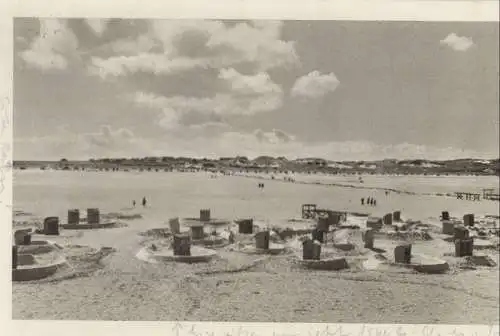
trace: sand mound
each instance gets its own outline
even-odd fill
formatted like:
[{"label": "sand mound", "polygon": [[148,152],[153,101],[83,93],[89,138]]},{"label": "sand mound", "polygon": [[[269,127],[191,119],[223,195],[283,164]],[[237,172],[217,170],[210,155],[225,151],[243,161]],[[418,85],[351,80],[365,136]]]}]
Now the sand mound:
[{"label": "sand mound", "polygon": [[288,239],[301,236],[310,234],[314,230],[307,228],[300,228],[296,229],[288,227],[284,228],[280,227],[272,227],[272,231],[274,231],[281,240],[284,241]]},{"label": "sand mound", "polygon": [[12,222],[12,227],[15,229],[22,229],[26,228],[31,227],[35,229],[40,229],[43,227],[43,223],[41,218],[37,217],[27,219],[23,220],[14,219]]},{"label": "sand mound", "polygon": [[[450,264],[457,270],[473,270],[479,267],[494,267],[498,264],[490,257],[486,255],[476,255],[474,256],[468,256],[459,258],[455,258]],[[451,254],[445,254],[445,256],[454,256]]]},{"label": "sand mound", "polygon": [[212,275],[230,273],[236,273],[247,272],[263,264],[267,261],[270,260],[270,256],[255,256],[247,254],[237,254],[229,252],[230,253],[219,253],[219,258],[215,259],[211,266],[205,269],[196,271],[195,274],[198,275]]},{"label": "sand mound", "polygon": [[355,217],[367,217],[371,214],[368,213],[354,212],[353,212],[349,212],[349,214]]},{"label": "sand mound", "polygon": [[62,250],[61,246],[53,242],[49,241],[38,241],[34,240],[36,241],[32,241],[30,245],[22,245],[18,246],[18,253],[21,254],[32,254],[34,255],[48,253],[53,251]]},{"label": "sand mound", "polygon": [[26,212],[22,210],[14,210],[13,213],[13,217],[30,216],[32,216],[35,215],[29,212]]},{"label": "sand mound", "polygon": [[91,276],[94,272],[103,268],[104,267],[101,262],[104,258],[115,252],[115,249],[108,247],[103,247],[98,250],[87,246],[75,245],[64,246],[65,257],[68,262],[68,266],[62,269],[52,276],[48,278],[39,281],[36,283],[56,282],[81,277],[86,277]]},{"label": "sand mound", "polygon": [[395,240],[401,240],[426,241],[433,240],[433,237],[426,231],[391,231],[385,233],[385,236],[390,239]]},{"label": "sand mound", "polygon": [[309,269],[317,270],[334,271],[341,270],[349,268],[349,264],[345,258],[339,257],[341,258],[327,258],[320,260],[307,260],[299,259],[298,263],[302,266]]},{"label": "sand mound", "polygon": [[192,245],[200,245],[212,248],[222,247],[227,245],[228,244],[228,240],[223,237],[216,235],[206,235],[204,239],[194,240],[192,240]]},{"label": "sand mound", "polygon": [[143,232],[139,232],[138,235],[146,237],[165,238],[171,237],[172,235],[169,228],[154,228]]},{"label": "sand mound", "polygon": [[107,220],[117,219],[120,220],[128,220],[141,219],[144,217],[140,214],[129,214],[117,212],[110,212],[112,213],[103,214],[102,217],[103,218]]}]

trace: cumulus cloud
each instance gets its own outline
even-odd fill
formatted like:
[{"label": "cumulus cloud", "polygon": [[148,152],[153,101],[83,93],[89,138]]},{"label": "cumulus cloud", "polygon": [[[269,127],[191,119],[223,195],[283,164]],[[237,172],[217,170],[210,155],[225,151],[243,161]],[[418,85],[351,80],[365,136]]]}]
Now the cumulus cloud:
[{"label": "cumulus cloud", "polygon": [[239,73],[234,69],[230,68],[231,69],[221,69],[219,76],[219,78],[228,82],[232,91],[236,93],[246,95],[276,93],[282,94],[282,88],[272,81],[268,73],[264,72],[260,72],[254,75],[243,75]]},{"label": "cumulus cloud", "polygon": [[152,155],[159,154],[152,147],[153,144],[147,140],[136,136],[133,132],[125,128],[114,128],[107,125],[103,125],[97,130],[92,132],[82,133],[78,134],[70,131],[67,127],[60,127],[57,131],[50,135],[44,137],[22,138],[15,139],[14,142],[17,151],[26,155],[26,159],[32,160],[38,158],[42,160],[48,159],[57,160],[63,157],[70,159],[86,159],[94,157],[122,157]]},{"label": "cumulus cloud", "polygon": [[88,133],[83,135],[84,139],[90,144],[94,146],[107,148],[111,148],[125,144],[130,142],[134,140],[134,135],[129,129],[122,128],[115,130],[109,125],[102,125],[99,132],[92,133]]},{"label": "cumulus cloud", "polygon": [[166,55],[143,53],[132,56],[117,56],[104,59],[97,57],[92,57],[91,62],[93,63],[89,67],[90,73],[99,76],[104,79],[115,77],[125,76],[139,72],[148,72],[154,74],[167,74],[189,70],[198,67],[207,67],[203,60],[199,60],[184,58],[177,58],[171,59]]},{"label": "cumulus cloud", "polygon": [[179,121],[181,117],[181,114],[177,111],[171,108],[167,107],[163,107],[161,110],[161,114],[159,122],[159,126],[167,130],[174,130],[176,129],[180,126]]},{"label": "cumulus cloud", "polygon": [[220,121],[211,121],[200,124],[192,124],[188,126],[193,130],[211,130],[218,131],[223,130],[228,131],[231,127],[230,125],[224,122]]},{"label": "cumulus cloud", "polygon": [[150,52],[154,48],[158,46],[158,41],[154,39],[154,38],[147,34],[142,34],[134,38],[124,38],[118,39],[112,42],[108,45],[113,53],[125,56],[141,55],[141,54]]},{"label": "cumulus cloud", "polygon": [[308,74],[297,79],[294,85],[291,90],[292,96],[299,97],[309,98],[309,99],[321,97],[329,93],[334,92],[340,83],[334,73],[326,74],[322,74],[317,71],[313,71]]},{"label": "cumulus cloud", "polygon": [[[31,159],[52,159],[57,160],[63,157],[70,159],[83,159],[91,157],[136,157],[169,155],[178,156],[212,157],[244,155],[250,157],[265,155],[274,156],[284,156],[290,159],[309,157],[319,157],[336,161],[349,160],[374,160],[387,158],[410,159],[426,158],[431,159],[474,157],[492,157],[491,153],[474,153],[456,148],[443,148],[406,143],[391,146],[379,145],[365,141],[353,141],[312,143],[304,142],[282,130],[274,129],[269,131],[259,130],[246,132],[233,130],[227,124],[214,122],[203,125],[195,125],[185,128],[183,134],[167,132],[163,137],[143,138],[137,136],[127,129],[102,126],[98,131],[75,135],[68,130],[60,130],[46,137],[26,138],[15,138],[14,143],[14,154],[16,160]],[[17,157],[18,153],[22,153],[25,157]]]},{"label": "cumulus cloud", "polygon": [[243,63],[253,63],[258,70],[266,70],[278,67],[293,65],[299,62],[295,49],[294,41],[285,41],[280,39],[282,25],[278,22],[254,22],[253,24],[241,23],[229,28],[224,29],[211,36],[210,40],[207,42],[207,46],[214,51],[218,51],[219,59],[213,60],[223,66],[228,66]]},{"label": "cumulus cloud", "polygon": [[67,26],[65,20],[55,19],[42,19],[40,22],[40,34],[32,43],[28,49],[20,53],[21,58],[29,65],[43,70],[52,69],[62,70],[68,68],[68,57],[76,51],[78,47],[78,41],[75,35]]},{"label": "cumulus cloud", "polygon": [[278,109],[282,106],[283,94],[281,86],[272,81],[268,73],[264,72],[260,72],[254,75],[243,75],[231,68],[229,69],[223,69],[220,71],[219,78],[225,80],[229,87],[227,94],[220,94],[216,96],[220,105],[217,109],[223,114],[237,114],[250,115],[262,112],[266,112]]},{"label": "cumulus cloud", "polygon": [[97,36],[101,36],[106,29],[107,28],[108,20],[104,19],[100,19],[98,18],[96,19],[87,19],[85,20],[87,24]]},{"label": "cumulus cloud", "polygon": [[295,137],[283,131],[278,129],[274,129],[270,132],[266,132],[260,129],[259,129],[255,131],[254,130],[253,134],[259,142],[263,143],[272,144],[278,144],[287,143],[294,140],[296,138]]},{"label": "cumulus cloud", "polygon": [[[183,124],[195,124],[199,123],[220,122],[224,117],[234,115],[252,115],[272,111],[281,107],[283,103],[283,95],[282,88],[271,80],[270,76],[264,72],[260,72],[254,75],[243,75],[231,68],[220,70],[219,79],[226,83],[226,89],[208,97],[172,96],[163,96],[148,92],[138,92],[134,95],[128,97],[140,106],[144,106],[161,111],[162,117],[159,125],[166,129],[172,129]],[[186,120],[189,116],[190,122]]]},{"label": "cumulus cloud", "polygon": [[179,146],[184,146],[186,150],[201,157],[206,153],[214,153],[218,156],[229,156],[242,155],[253,157],[264,155],[275,156],[284,156],[290,159],[309,157],[317,157],[339,161],[348,160],[375,160],[395,157],[399,159],[410,159],[421,158],[434,159],[470,157],[474,157],[474,153],[455,148],[443,148],[413,144],[402,144],[391,146],[380,145],[365,141],[324,142],[318,143],[306,143],[292,136],[286,141],[276,139],[277,131],[266,132],[257,130],[249,133],[230,131],[221,133],[216,137],[208,139],[203,137],[193,137],[191,141],[179,143]]},{"label": "cumulus cloud", "polygon": [[128,44],[141,42],[143,46],[149,40],[159,41],[161,46],[156,52],[143,52],[135,55],[121,56],[112,56],[108,58],[94,57],[90,69],[91,73],[100,75],[109,74],[116,76],[142,71],[158,74],[163,73],[169,73],[174,70],[185,70],[198,67],[207,67],[216,69],[239,66],[248,66],[257,71],[266,71],[273,68],[298,64],[298,59],[293,41],[287,41],[281,40],[281,24],[277,22],[251,24],[247,23],[241,23],[231,26],[219,21],[191,20],[156,20],[151,23],[149,35],[140,37],[142,41],[127,41]]},{"label": "cumulus cloud", "polygon": [[[203,138],[208,139],[218,138],[222,134],[232,131],[232,126],[222,121],[210,121],[200,124],[193,124],[188,126],[182,130],[182,135],[186,138],[190,138],[196,137],[199,139]],[[202,155],[202,153],[200,152],[197,154]]]},{"label": "cumulus cloud", "polygon": [[158,96],[151,93],[138,92],[132,99],[140,106],[145,106],[162,111],[167,114],[169,120],[178,120],[192,113],[203,115],[213,115],[221,117],[239,115],[253,115],[273,110],[280,107],[282,103],[282,99],[281,94],[263,95],[234,95],[230,93],[218,93],[211,97],[202,97],[174,96],[170,97]]},{"label": "cumulus cloud", "polygon": [[[105,80],[114,79],[133,82],[139,92],[131,98],[136,104],[158,110],[158,125],[169,131],[186,126],[201,125],[208,123],[222,123],[216,118],[207,118],[211,115],[220,117],[242,115],[249,116],[276,110],[283,106],[283,91],[280,85],[274,82],[269,73],[271,69],[298,64],[294,42],[281,40],[282,23],[278,21],[247,22],[228,24],[220,21],[206,20],[155,20],[148,23],[149,30],[132,38],[125,38],[111,43],[108,47],[109,57],[94,55],[88,68],[89,72]],[[190,76],[196,73],[195,81],[201,78],[203,88],[196,94],[192,93],[198,89],[197,83],[188,82],[183,76]],[[169,81],[174,81],[178,77],[181,83],[174,88]],[[134,80],[138,78],[151,78],[148,83]],[[162,81],[168,84],[162,87]]]},{"label": "cumulus cloud", "polygon": [[466,51],[471,48],[474,44],[473,40],[470,38],[463,36],[458,36],[458,35],[454,33],[450,33],[447,37],[440,41],[441,44],[449,47],[457,51]]}]

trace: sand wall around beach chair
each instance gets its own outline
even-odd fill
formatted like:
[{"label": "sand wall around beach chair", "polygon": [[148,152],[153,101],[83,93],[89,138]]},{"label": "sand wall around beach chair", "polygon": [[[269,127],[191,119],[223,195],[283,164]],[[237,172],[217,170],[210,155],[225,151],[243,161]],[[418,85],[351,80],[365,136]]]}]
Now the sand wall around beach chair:
[{"label": "sand wall around beach chair", "polygon": [[12,281],[31,281],[38,280],[49,277],[55,273],[58,269],[68,264],[65,258],[61,258],[53,263],[46,265],[32,265],[24,267],[22,266],[12,270]]}]

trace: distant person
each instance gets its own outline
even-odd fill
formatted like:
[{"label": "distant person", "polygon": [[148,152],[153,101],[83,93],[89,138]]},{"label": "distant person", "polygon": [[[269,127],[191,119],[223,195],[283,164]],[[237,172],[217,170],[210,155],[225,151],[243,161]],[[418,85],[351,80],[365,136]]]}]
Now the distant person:
[{"label": "distant person", "polygon": [[147,203],[147,201],[145,197],[143,197],[142,202],[142,206],[145,207],[146,207]]},{"label": "distant person", "polygon": [[136,202],[134,199],[132,202],[133,207],[135,208],[136,206]]},{"label": "distant person", "polygon": [[230,244],[233,244],[235,240],[235,236],[233,232],[231,231],[229,231],[229,235],[228,240]]},{"label": "distant person", "polygon": [[364,198],[361,198],[361,205],[364,205]]},{"label": "distant person", "polygon": [[374,198],[373,203],[373,205],[376,206],[376,200]]},{"label": "distant person", "polygon": [[370,205],[371,205],[371,199],[369,196],[367,199],[367,204]]}]

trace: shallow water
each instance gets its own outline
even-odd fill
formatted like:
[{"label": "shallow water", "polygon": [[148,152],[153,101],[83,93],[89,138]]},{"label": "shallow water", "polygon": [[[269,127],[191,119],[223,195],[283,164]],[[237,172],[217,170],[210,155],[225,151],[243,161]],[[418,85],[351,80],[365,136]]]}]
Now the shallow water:
[{"label": "shallow water", "polygon": [[478,193],[482,194],[482,189],[491,188],[496,188],[498,191],[498,177],[494,176],[435,176],[413,175],[366,175],[361,177],[352,175],[335,175],[314,174],[310,175],[301,175],[295,179],[315,182],[337,183],[347,185],[354,185],[367,188],[383,188],[399,190],[405,192],[431,194],[441,193],[442,194],[459,192]]},{"label": "shallow water", "polygon": [[[442,210],[448,210],[452,216],[461,218],[463,214],[470,212],[480,215],[499,215],[498,202],[485,200],[477,201],[458,200],[452,197],[425,195],[412,195],[392,193],[386,196],[384,191],[321,185],[310,185],[271,180],[265,181],[265,189],[257,188],[258,180],[235,176],[220,176],[212,179],[208,173],[122,172],[25,171],[15,171],[13,187],[14,210],[22,210],[40,217],[51,216],[60,216],[63,223],[66,219],[68,209],[78,208],[84,218],[86,208],[98,207],[102,213],[115,212],[141,213],[146,221],[163,224],[171,217],[198,217],[200,209],[209,208],[213,218],[233,219],[240,217],[252,217],[268,223],[301,216],[301,204],[314,203],[321,207],[337,210],[368,212],[377,215],[390,211],[401,210],[403,219],[417,219],[438,218]],[[498,186],[498,177],[483,177],[455,176],[451,177],[413,176],[365,176],[363,186],[417,191],[427,193],[462,191],[479,192],[481,188]],[[316,176],[302,175],[295,178],[307,180],[314,179],[329,182],[342,183],[354,177],[332,176]],[[376,197],[378,207],[360,206],[360,197]],[[131,210],[132,200],[140,201],[145,196],[149,202],[146,208],[139,207]]]}]

